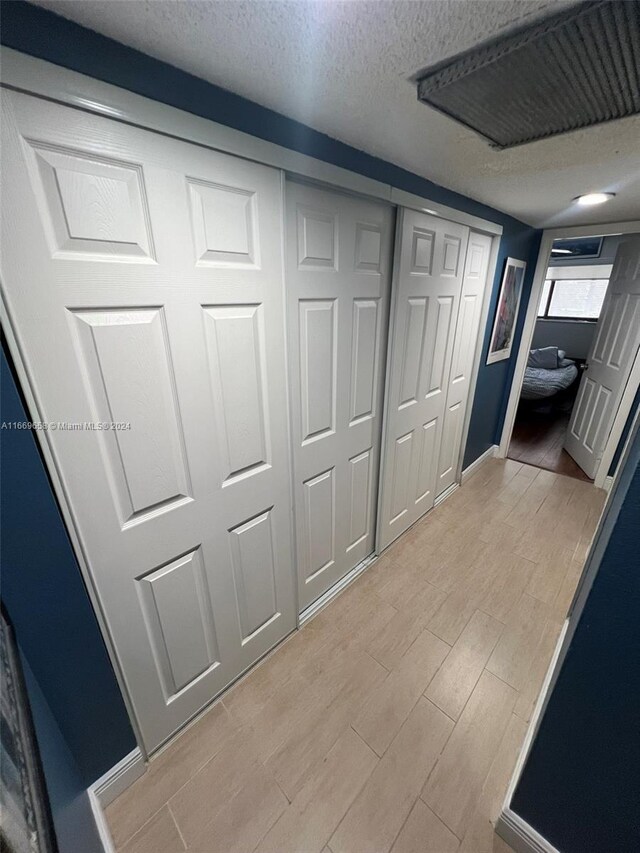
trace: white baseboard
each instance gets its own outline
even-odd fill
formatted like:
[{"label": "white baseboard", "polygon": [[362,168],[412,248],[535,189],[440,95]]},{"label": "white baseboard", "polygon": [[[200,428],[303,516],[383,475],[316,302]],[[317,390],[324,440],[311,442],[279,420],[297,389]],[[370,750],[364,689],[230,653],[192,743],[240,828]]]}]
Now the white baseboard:
[{"label": "white baseboard", "polygon": [[102,776],[89,788],[94,792],[102,808],[106,808],[111,803],[134,782],[145,773],[145,763],[140,749],[136,748]]},{"label": "white baseboard", "polygon": [[522,818],[511,809],[512,799],[523,770],[543,713],[569,626],[569,622],[566,618],[559,634],[531,719],[507,791],[503,807],[496,824],[496,833],[514,849],[515,853],[560,853],[551,844]]},{"label": "white baseboard", "polygon": [[516,853],[560,853],[557,849],[524,820],[509,808],[503,810],[498,820],[496,828],[498,835],[510,845]]},{"label": "white baseboard", "polygon": [[103,847],[104,853],[116,853],[115,848],[103,809],[92,787],[87,791],[98,835]]},{"label": "white baseboard", "polygon": [[365,570],[374,562],[377,560],[377,555],[371,555],[356,566],[328,590],[318,599],[300,613],[298,623],[300,627],[319,612],[323,608],[344,589],[349,585]]},{"label": "white baseboard", "polygon": [[466,468],[462,471],[461,478],[461,484],[463,484],[489,459],[495,457],[499,449],[498,445],[494,445],[491,446],[480,456]]},{"label": "white baseboard", "polygon": [[115,853],[115,849],[103,810],[134,782],[145,773],[145,763],[140,749],[136,748],[89,787],[88,794],[98,833],[103,845],[105,853]]},{"label": "white baseboard", "polygon": [[607,476],[604,481],[603,485],[603,489],[608,493],[610,492],[613,485],[614,480],[614,476]]}]

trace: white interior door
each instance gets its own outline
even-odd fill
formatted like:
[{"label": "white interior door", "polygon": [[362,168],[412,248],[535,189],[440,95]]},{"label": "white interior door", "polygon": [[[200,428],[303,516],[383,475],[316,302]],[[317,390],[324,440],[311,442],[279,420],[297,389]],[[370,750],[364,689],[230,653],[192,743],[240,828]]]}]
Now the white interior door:
[{"label": "white interior door", "polygon": [[469,235],[453,350],[438,463],[438,475],[436,489],[436,496],[440,495],[455,483],[461,447],[462,433],[468,401],[470,381],[478,335],[492,242],[489,236],[472,231]]},{"label": "white interior door", "polygon": [[278,171],[83,112],[5,91],[2,133],[2,282],[12,323],[40,413],[46,422],[84,424],[118,422],[131,424],[123,430],[49,429],[50,445],[145,745],[152,751],[295,626],[282,256],[282,176]]},{"label": "white interior door", "polygon": [[293,420],[295,504],[298,553],[298,596],[302,611],[374,550],[385,348],[388,308],[393,212],[390,206],[288,181],[286,195],[287,239],[287,280]]},{"label": "white interior door", "polygon": [[565,442],[565,449],[590,478],[594,478],[640,343],[640,235],[631,235],[622,241],[617,251],[605,300],[587,362],[587,369],[581,380]]},{"label": "white interior door", "polygon": [[384,548],[433,506],[436,494],[439,457],[466,248],[469,228],[408,209],[401,209],[397,232],[394,283],[394,314],[392,320],[389,375],[386,401],[385,446],[380,517],[380,547]]}]

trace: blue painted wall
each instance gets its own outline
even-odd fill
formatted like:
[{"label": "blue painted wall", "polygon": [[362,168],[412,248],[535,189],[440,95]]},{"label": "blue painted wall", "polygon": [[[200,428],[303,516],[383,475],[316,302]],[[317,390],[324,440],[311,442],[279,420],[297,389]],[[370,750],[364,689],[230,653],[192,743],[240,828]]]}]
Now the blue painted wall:
[{"label": "blue painted wall", "polygon": [[54,830],[60,853],[104,853],[97,831],[85,784],[54,716],[26,659],[22,654],[23,673],[32,713],[36,739],[38,743],[42,767],[54,824]]},{"label": "blue painted wall", "polygon": [[640,515],[640,435],[638,431],[613,501],[608,541],[596,577],[543,718],[512,803],[512,808],[563,853],[636,853],[640,848]]},{"label": "blue painted wall", "polygon": [[[31,431],[4,428],[0,431],[1,449],[1,477],[0,481],[2,533],[0,541],[0,558],[2,569],[2,597],[15,629],[19,644],[86,787],[135,747],[135,740],[124,705],[91,605],[36,443],[35,435]],[[4,423],[29,421],[3,349],[0,379],[0,420]]]},{"label": "blue painted wall", "polygon": [[510,384],[540,239],[540,232],[497,210],[333,139],[300,123],[200,79],[42,9],[18,0],[3,4],[1,41],[8,46],[156,100],[195,114],[416,194],[501,224],[504,229],[490,315],[492,321],[505,257],[511,256],[528,262],[517,334],[510,360],[487,366],[488,331],[472,414],[469,438],[465,454],[466,466],[500,438]]}]

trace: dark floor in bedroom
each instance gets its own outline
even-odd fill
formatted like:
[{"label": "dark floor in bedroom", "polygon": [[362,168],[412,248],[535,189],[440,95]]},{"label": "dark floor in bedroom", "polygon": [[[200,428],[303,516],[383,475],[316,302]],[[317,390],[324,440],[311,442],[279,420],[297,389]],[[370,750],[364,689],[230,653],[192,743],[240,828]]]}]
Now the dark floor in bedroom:
[{"label": "dark floor in bedroom", "polygon": [[564,442],[571,415],[573,400],[568,398],[563,404],[551,403],[543,403],[535,405],[520,403],[509,448],[508,457],[517,461],[587,482],[592,482],[573,459],[564,449]]}]

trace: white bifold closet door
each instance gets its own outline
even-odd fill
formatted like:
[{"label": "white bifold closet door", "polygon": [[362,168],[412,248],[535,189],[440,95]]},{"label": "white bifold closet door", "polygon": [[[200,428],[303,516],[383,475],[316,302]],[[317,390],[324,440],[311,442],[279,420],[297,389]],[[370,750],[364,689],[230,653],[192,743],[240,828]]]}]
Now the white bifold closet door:
[{"label": "white bifold closet door", "polygon": [[471,231],[469,235],[453,349],[441,442],[439,452],[436,497],[452,486],[456,480],[462,434],[468,402],[471,375],[475,355],[492,242],[489,236]]},{"label": "white bifold closet door", "polygon": [[384,548],[433,506],[438,487],[438,467],[440,459],[450,374],[469,229],[464,226],[409,209],[400,209],[397,233],[394,281],[395,290],[386,404],[385,447],[380,516],[380,548]]},{"label": "white bifold closet door", "polygon": [[286,182],[286,261],[292,394],[294,458],[294,487],[298,558],[298,592],[300,608],[304,609],[374,551],[378,472],[393,219],[393,211],[389,206],[294,182]]},{"label": "white bifold closet door", "polygon": [[[282,249],[283,193],[281,172],[80,111],[5,91],[2,128],[3,199],[2,278],[6,303],[39,412],[49,427],[50,447],[141,735],[146,749],[152,751],[296,625],[292,545]],[[104,424],[114,421],[131,425],[119,430],[85,426],[66,430],[62,424]]]}]

